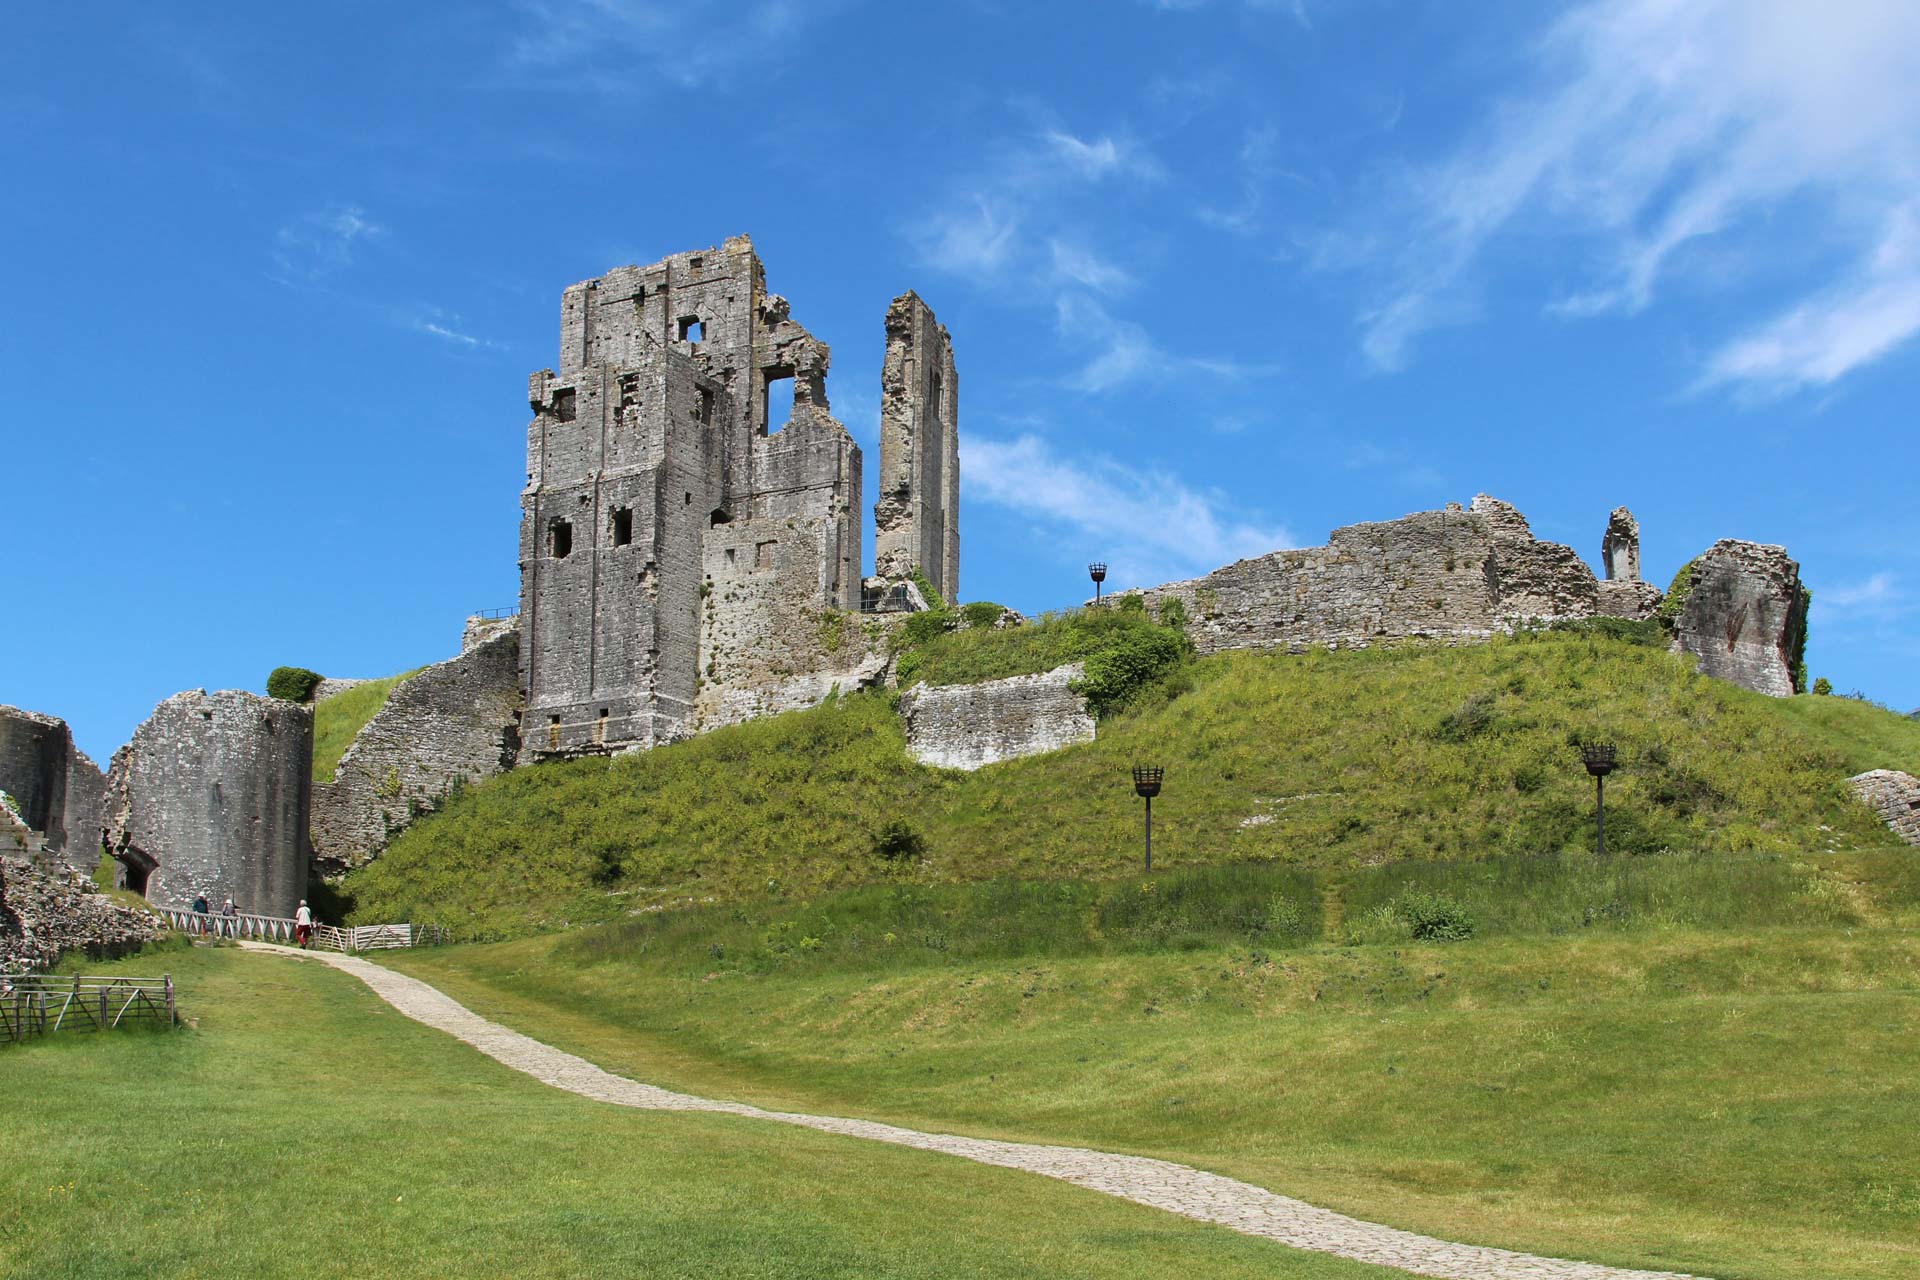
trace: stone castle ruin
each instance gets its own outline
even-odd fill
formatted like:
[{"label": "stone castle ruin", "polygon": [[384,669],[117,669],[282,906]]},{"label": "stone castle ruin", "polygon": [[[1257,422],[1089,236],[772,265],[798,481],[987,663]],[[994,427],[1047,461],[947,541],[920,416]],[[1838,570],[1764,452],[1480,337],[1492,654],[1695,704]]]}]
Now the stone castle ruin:
[{"label": "stone castle ruin", "polygon": [[[742,716],[741,694],[767,693],[775,710],[815,700],[779,690],[796,679],[811,692],[821,672],[852,674],[859,666],[849,619],[919,571],[948,594],[958,588],[957,382],[949,337],[917,295],[904,294],[888,309],[876,576],[862,580],[862,451],[828,407],[829,348],[793,319],[786,299],[768,292],[763,266],[744,235],[713,249],[673,255],[648,267],[624,267],[566,289],[561,303],[560,370],[533,374],[521,537],[520,680],[525,697],[521,760],[654,746]],[[793,409],[784,425],[768,421],[776,384],[791,380]]]},{"label": "stone castle ruin", "polygon": [[[166,700],[101,776],[57,719],[0,707],[0,784],[22,816],[12,843],[90,868],[103,838],[129,883],[170,906],[185,906],[197,889],[270,915],[290,912],[311,868],[332,876],[363,864],[457,788],[539,760],[649,748],[739,720],[812,705],[838,691],[893,682],[889,634],[905,613],[926,607],[922,584],[952,603],[959,591],[958,378],[951,337],[920,296],[906,291],[886,309],[873,573],[863,576],[862,452],[828,405],[829,351],[771,291],[750,239],[611,271],[563,290],[558,367],[532,374],[519,547],[519,614],[470,618],[461,653],[405,680],[349,746],[333,781],[311,786],[311,713],[304,707],[241,693],[188,693]],[[1639,524],[1624,506],[1611,512],[1600,546],[1601,577],[1569,547],[1538,539],[1515,507],[1485,495],[1463,505],[1334,530],[1325,546],[1274,552],[1133,594],[1157,614],[1177,601],[1197,650],[1344,648],[1414,637],[1459,642],[1575,619],[1668,617],[1675,650],[1693,654],[1703,672],[1776,697],[1795,693],[1806,602],[1797,565],[1782,548],[1722,540],[1686,567],[1673,600],[1641,577]],[[928,763],[966,769],[1091,739],[1095,726],[1066,669],[982,684],[910,691],[900,704],[912,755]],[[1916,800],[1905,776],[1861,789],[1911,839]],[[774,421],[782,384],[793,390],[787,421]]]}]

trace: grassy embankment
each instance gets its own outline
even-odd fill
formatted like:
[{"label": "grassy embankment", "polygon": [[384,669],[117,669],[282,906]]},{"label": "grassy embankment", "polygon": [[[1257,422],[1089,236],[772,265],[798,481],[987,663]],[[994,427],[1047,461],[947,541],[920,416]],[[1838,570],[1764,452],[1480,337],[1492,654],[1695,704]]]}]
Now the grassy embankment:
[{"label": "grassy embankment", "polygon": [[313,781],[330,782],[335,781],[338,764],[355,737],[384,705],[391,692],[420,669],[369,681],[323,699],[314,706]]},{"label": "grassy embankment", "polygon": [[[1920,724],[1847,699],[1768,699],[1701,676],[1663,650],[1613,639],[1549,633],[1462,647],[1409,646],[1285,657],[1238,653],[1204,659],[1179,673],[1189,691],[1107,718],[1095,743],[966,774],[923,768],[906,757],[902,729],[884,697],[868,696],[730,728],[645,755],[538,765],[471,788],[405,832],[383,857],[346,882],[364,919],[435,919],[467,938],[493,938],[618,918],[641,906],[759,894],[804,895],[875,882],[932,885],[1008,877],[1114,876],[1137,859],[1140,815],[1126,769],[1140,759],[1167,766],[1166,790],[1155,805],[1156,859],[1167,866],[1266,861],[1333,872],[1408,860],[1456,861],[1591,848],[1593,792],[1572,744],[1593,735],[1618,742],[1625,766],[1609,781],[1609,847],[1629,853],[1663,850],[1784,854],[1895,846],[1890,832],[1846,791],[1845,777],[1872,766],[1920,769]],[[923,676],[972,679],[1069,660],[1075,648],[1040,629],[955,634],[918,653]],[[904,820],[922,849],[918,856],[888,858],[890,827]]]},{"label": "grassy embankment", "polygon": [[173,971],[195,1031],[51,1037],[0,1052],[0,1275],[36,1278],[317,1275],[583,1277],[655,1275],[737,1277],[1134,1277],[1142,1274],[1356,1280],[1400,1274],[1299,1253],[1034,1177],[922,1153],[734,1118],[637,1112],[590,1102],[543,1086],[391,1011],[354,979],[313,964],[223,949],[188,949],[86,970]]},{"label": "grassy embankment", "polygon": [[1920,1067],[1910,1049],[1920,1024],[1920,864],[1910,851],[1874,851],[1809,858],[1568,858],[1386,868],[1348,883],[1350,930],[1412,886],[1454,898],[1478,925],[1473,941],[1316,944],[1303,872],[1281,867],[1223,868],[1110,882],[881,889],[666,912],[571,934],[412,953],[392,959],[481,1011],[634,1077],[698,1092],[983,1135],[1082,1144],[1184,1160],[1354,1214],[1451,1238],[1621,1264],[1763,1280],[1895,1280],[1920,1270]]}]

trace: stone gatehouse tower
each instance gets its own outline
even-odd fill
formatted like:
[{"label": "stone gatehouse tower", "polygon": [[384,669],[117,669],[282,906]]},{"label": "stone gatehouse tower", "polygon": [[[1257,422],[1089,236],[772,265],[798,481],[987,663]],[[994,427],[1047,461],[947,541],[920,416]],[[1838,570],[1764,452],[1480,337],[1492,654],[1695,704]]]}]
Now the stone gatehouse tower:
[{"label": "stone gatehouse tower", "polygon": [[[563,293],[559,371],[542,370],[530,378],[527,480],[520,536],[522,759],[651,746],[693,734],[719,691],[807,671],[806,655],[862,606],[862,453],[827,404],[828,347],[791,318],[786,300],[767,291],[764,269],[747,236],[711,249],[676,254],[646,267],[621,267]],[[894,369],[894,312],[905,314],[935,363],[921,369],[912,394],[947,406],[903,444],[883,430],[882,471],[912,472],[900,504],[918,517],[931,485],[934,558],[908,557],[881,577],[898,580],[922,565],[943,589],[957,573],[957,462],[951,349],[930,310],[908,293],[888,313],[888,370]],[[768,421],[774,385],[791,379],[793,412],[785,425]],[[902,467],[894,456],[904,446],[914,450],[915,464]],[[931,471],[917,460],[930,450],[940,458]]]}]

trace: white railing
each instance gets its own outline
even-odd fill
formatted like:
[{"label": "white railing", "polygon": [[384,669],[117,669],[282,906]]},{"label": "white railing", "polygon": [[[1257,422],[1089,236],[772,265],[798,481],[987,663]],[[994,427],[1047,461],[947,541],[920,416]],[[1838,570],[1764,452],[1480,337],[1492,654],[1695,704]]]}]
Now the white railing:
[{"label": "white railing", "polygon": [[[161,908],[157,909],[172,929],[201,936],[289,943],[296,942],[296,924],[292,919],[244,914],[226,915]],[[411,924],[388,924],[348,927],[315,924],[310,944],[315,948],[349,953],[409,947],[442,941],[441,931],[431,926],[415,926]]]}]

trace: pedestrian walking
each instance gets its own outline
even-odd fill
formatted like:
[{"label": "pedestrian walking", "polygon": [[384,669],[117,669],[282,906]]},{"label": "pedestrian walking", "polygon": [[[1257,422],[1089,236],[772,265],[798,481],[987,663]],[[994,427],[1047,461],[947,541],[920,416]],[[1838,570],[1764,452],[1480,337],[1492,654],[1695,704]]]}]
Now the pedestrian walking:
[{"label": "pedestrian walking", "polygon": [[233,900],[230,896],[225,899],[221,911],[221,935],[227,937],[237,937],[237,910]]},{"label": "pedestrian walking", "polygon": [[307,949],[312,932],[312,916],[306,901],[300,900],[295,917],[295,936],[297,944],[303,949]]},{"label": "pedestrian walking", "polygon": [[198,918],[194,922],[194,930],[204,935],[209,931],[207,918],[210,906],[204,890],[198,890],[192,904],[192,910]]}]

